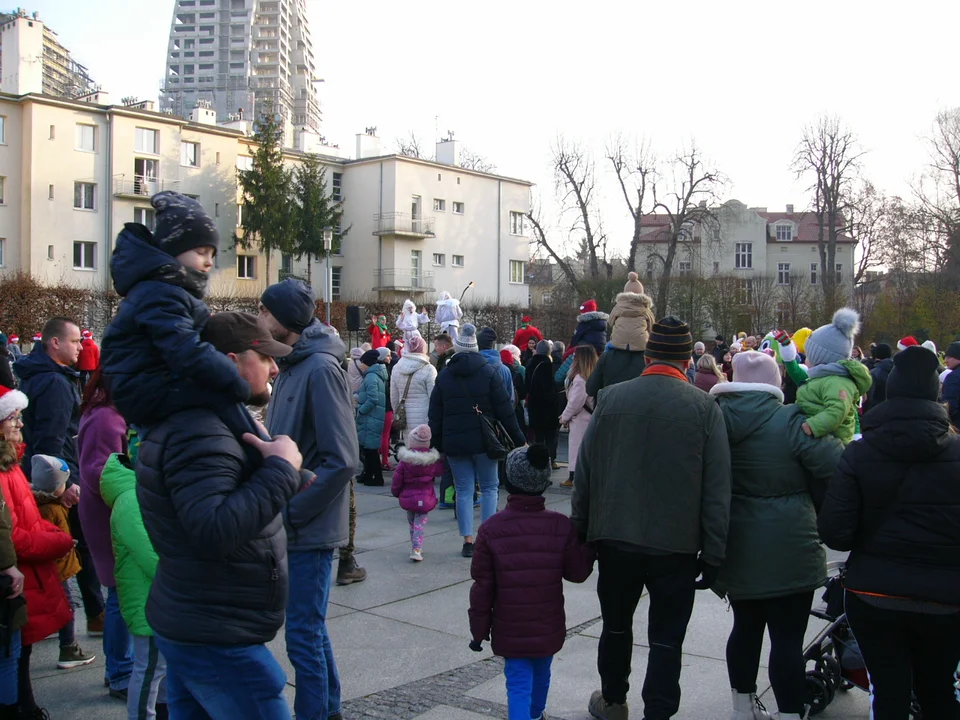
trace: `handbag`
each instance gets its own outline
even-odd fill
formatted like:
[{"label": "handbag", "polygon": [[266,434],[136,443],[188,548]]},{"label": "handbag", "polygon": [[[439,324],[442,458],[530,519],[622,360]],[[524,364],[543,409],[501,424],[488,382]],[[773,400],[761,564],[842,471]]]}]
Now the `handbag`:
[{"label": "handbag", "polygon": [[406,428],[407,420],[406,408],[405,405],[413,377],[413,372],[408,377],[406,384],[399,406],[395,409],[392,424],[392,430],[401,431]]},{"label": "handbag", "polygon": [[481,436],[485,452],[488,458],[495,460],[503,460],[515,446],[507,431],[500,421],[483,413],[477,403],[473,403],[473,399],[465,384],[461,379],[461,384],[468,399],[473,404],[473,408],[479,417],[481,426]]}]

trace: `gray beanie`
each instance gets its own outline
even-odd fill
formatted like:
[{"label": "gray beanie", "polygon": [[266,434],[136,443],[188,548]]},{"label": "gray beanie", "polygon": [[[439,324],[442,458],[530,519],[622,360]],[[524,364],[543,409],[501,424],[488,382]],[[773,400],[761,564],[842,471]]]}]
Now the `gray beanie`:
[{"label": "gray beanie", "polygon": [[506,459],[506,483],[508,492],[529,495],[541,495],[551,484],[551,468],[549,452],[545,445],[535,444],[528,447],[517,448],[509,453]]},{"label": "gray beanie", "polygon": [[478,352],[477,333],[476,327],[471,324],[465,324],[460,330],[457,337],[454,341],[454,346],[455,352]]},{"label": "gray beanie", "polygon": [[33,488],[38,491],[49,493],[53,493],[65,486],[70,476],[70,469],[64,460],[49,455],[37,454],[31,459],[31,480]]},{"label": "gray beanie", "polygon": [[549,355],[551,352],[551,347],[549,341],[545,340],[540,340],[536,346],[535,354],[540,355]]},{"label": "gray beanie", "polygon": [[850,308],[841,308],[835,312],[830,324],[822,326],[813,332],[807,340],[805,346],[806,361],[809,367],[826,364],[835,363],[851,357],[854,342],[854,338],[860,329],[859,316],[857,312]]}]

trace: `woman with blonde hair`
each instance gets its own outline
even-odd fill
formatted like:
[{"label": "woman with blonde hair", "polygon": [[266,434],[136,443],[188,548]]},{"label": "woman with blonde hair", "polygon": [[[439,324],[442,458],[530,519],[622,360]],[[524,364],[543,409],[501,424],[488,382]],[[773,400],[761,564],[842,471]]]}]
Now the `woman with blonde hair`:
[{"label": "woman with blonde hair", "polygon": [[572,487],[579,448],[589,423],[594,407],[594,399],[587,395],[586,383],[598,363],[598,356],[592,345],[581,345],[576,348],[572,365],[565,382],[567,398],[567,403],[560,417],[561,424],[569,429],[568,469],[569,473],[568,479],[561,483],[561,487]]},{"label": "woman with blonde hair", "polygon": [[715,358],[709,354],[704,354],[697,363],[697,367],[694,382],[695,386],[709,393],[714,385],[728,381],[726,376],[716,362]]}]

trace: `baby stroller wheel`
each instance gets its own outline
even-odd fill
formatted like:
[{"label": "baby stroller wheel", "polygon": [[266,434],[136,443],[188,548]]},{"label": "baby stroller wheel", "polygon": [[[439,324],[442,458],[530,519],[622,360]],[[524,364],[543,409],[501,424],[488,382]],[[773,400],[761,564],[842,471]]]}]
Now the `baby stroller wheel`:
[{"label": "baby stroller wheel", "polygon": [[823,712],[828,706],[834,698],[834,690],[832,682],[823,673],[816,671],[810,671],[806,673],[807,704],[810,706],[809,716],[817,715]]},{"label": "baby stroller wheel", "polygon": [[835,692],[842,688],[844,682],[841,676],[841,666],[837,659],[832,655],[828,654],[824,654],[816,661],[816,671],[822,674],[832,685]]}]

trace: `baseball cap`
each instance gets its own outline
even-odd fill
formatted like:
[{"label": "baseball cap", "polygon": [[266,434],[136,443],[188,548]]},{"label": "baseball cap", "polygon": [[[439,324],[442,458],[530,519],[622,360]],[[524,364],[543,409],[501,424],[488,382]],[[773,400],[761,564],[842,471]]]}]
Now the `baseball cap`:
[{"label": "baseball cap", "polygon": [[273,339],[269,331],[254,314],[240,312],[222,312],[211,315],[202,334],[202,339],[211,344],[221,353],[233,353],[238,354],[249,350],[253,350],[263,355],[274,358],[283,358],[291,353],[292,348]]}]

